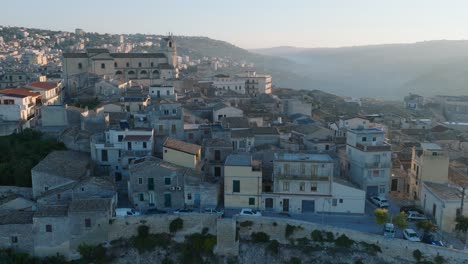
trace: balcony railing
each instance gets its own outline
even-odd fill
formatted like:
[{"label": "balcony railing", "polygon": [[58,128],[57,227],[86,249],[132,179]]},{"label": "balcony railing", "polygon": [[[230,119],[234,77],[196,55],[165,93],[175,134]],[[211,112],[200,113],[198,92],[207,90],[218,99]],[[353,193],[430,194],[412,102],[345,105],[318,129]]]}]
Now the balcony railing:
[{"label": "balcony railing", "polygon": [[357,143],[355,147],[363,151],[391,151],[391,145],[385,143],[382,145],[364,145],[360,143]]},{"label": "balcony railing", "polygon": [[319,176],[313,175],[315,176],[307,175],[294,175],[281,173],[277,173],[273,176],[278,179],[282,179],[299,180],[303,180],[322,181],[329,181],[331,177],[332,176]]}]

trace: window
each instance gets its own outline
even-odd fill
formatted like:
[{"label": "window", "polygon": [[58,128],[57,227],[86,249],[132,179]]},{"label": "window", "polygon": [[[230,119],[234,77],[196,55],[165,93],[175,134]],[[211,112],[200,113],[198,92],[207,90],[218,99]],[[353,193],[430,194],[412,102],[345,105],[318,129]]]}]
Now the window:
[{"label": "window", "polygon": [[190,193],[187,194],[187,199],[190,200],[192,200],[192,194]]},{"label": "window", "polygon": [[220,161],[221,159],[221,151],[219,150],[215,150],[214,155],[214,160],[216,161]]},{"label": "window", "polygon": [[11,243],[18,243],[18,237],[16,236],[12,236],[11,239]]},{"label": "window", "polygon": [[249,198],[249,205],[255,205],[255,198]]},{"label": "window", "polygon": [[165,185],[171,185],[171,178],[167,177],[166,176],[164,183],[165,181]]},{"label": "window", "polygon": [[311,191],[315,192],[316,190],[317,192],[317,183],[311,183]]},{"label": "window", "polygon": [[49,224],[45,226],[46,233],[47,232],[52,232],[52,225]]},{"label": "window", "polygon": [[[175,114],[177,113],[177,109],[173,109],[172,112],[172,114],[176,115]],[[169,94],[168,93],[168,95],[169,95]]]},{"label": "window", "polygon": [[85,190],[84,186],[83,188],[82,186],[81,191],[84,192]]},{"label": "window", "polygon": [[138,64],[138,67],[142,67],[142,63],[140,61]]},{"label": "window", "polygon": [[127,68],[131,66],[130,65],[127,61],[126,66]]},{"label": "window", "polygon": [[118,142],[121,142],[123,139],[123,135],[118,135]]},{"label": "window", "polygon": [[334,198],[332,200],[332,206],[337,206],[337,200],[338,199]]},{"label": "window", "polygon": [[143,179],[142,178],[138,178],[138,184],[143,184]]},{"label": "window", "polygon": [[379,193],[382,194],[386,192],[386,190],[385,185],[380,185],[379,188]]},{"label": "window", "polygon": [[[170,95],[170,91],[168,89],[166,92],[166,95]],[[173,112],[176,113],[174,112],[175,110],[174,108]]]},{"label": "window", "polygon": [[176,126],[177,125],[173,124],[171,126],[171,133],[174,134],[176,133]]},{"label": "window", "polygon": [[152,61],[150,65],[152,66],[150,67],[154,67],[154,63]]},{"label": "window", "polygon": [[312,165],[311,168],[311,176],[317,176],[318,174],[318,165]]},{"label": "window", "polygon": [[300,189],[299,187],[300,191],[305,191],[305,182],[301,182],[300,185]]},{"label": "window", "polygon": [[108,160],[108,153],[106,149],[102,149],[104,150],[101,150],[101,159],[103,162],[107,162]]},{"label": "window", "polygon": [[164,129],[164,126],[160,124],[159,127],[159,129],[158,129],[160,133],[163,133]]},{"label": "window", "polygon": [[432,152],[432,156],[437,156],[439,154],[436,152]]},{"label": "window", "polygon": [[366,142],[367,140],[367,138],[366,137],[362,137],[362,142]]},{"label": "window", "polygon": [[57,194],[57,199],[60,200],[61,198],[61,194]]},{"label": "window", "polygon": [[164,153],[167,153],[169,151],[166,149],[165,148]]},{"label": "window", "polygon": [[221,167],[214,167],[214,176],[216,177],[220,177],[221,175]]},{"label": "window", "polygon": [[290,168],[289,164],[283,164],[283,173],[287,175],[289,174]]},{"label": "window", "polygon": [[102,63],[101,65],[101,69],[105,69],[105,63]]},{"label": "window", "polygon": [[114,62],[114,67],[118,67],[118,66],[117,62]]},{"label": "window", "polygon": [[300,172],[303,176],[305,173],[305,165],[306,164],[302,163],[300,165]]},{"label": "window", "polygon": [[143,142],[143,148],[145,148],[146,150],[147,146],[147,142]]},{"label": "window", "polygon": [[139,195],[139,201],[144,201],[144,195],[145,194],[141,193]]},{"label": "window", "polygon": [[376,137],[373,137],[372,140],[373,141],[375,142],[376,141]]},{"label": "window", "polygon": [[339,203],[343,203],[343,199],[339,199]]},{"label": "window", "polygon": [[169,110],[164,110],[164,115],[169,115]]},{"label": "window", "polygon": [[45,191],[48,191],[48,188],[50,187],[46,186],[44,188]]},{"label": "window", "polygon": [[289,191],[289,182],[283,182],[283,191]]},{"label": "window", "polygon": [[380,175],[380,171],[378,170],[373,170],[372,174],[374,177],[378,177]]},{"label": "window", "polygon": [[148,178],[148,190],[154,190],[154,179],[152,178]]},{"label": "window", "polygon": [[239,193],[240,191],[240,181],[238,180],[233,180],[233,193]]},{"label": "window", "polygon": [[90,228],[91,226],[91,219],[87,218],[85,220],[85,226],[86,228]]},{"label": "window", "polygon": [[78,69],[82,69],[82,63],[78,63]]}]

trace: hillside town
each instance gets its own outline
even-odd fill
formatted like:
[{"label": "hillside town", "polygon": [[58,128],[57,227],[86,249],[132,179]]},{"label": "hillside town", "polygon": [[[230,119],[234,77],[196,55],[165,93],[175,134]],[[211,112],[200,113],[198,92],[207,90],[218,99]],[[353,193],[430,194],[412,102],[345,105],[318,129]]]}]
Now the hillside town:
[{"label": "hillside town", "polygon": [[[427,244],[428,250],[448,255],[441,248],[462,254],[468,249],[467,233],[468,141],[468,98],[448,96],[425,97],[411,93],[398,103],[362,98],[339,97],[319,90],[297,90],[275,86],[275,76],[255,68],[254,63],[226,58],[192,58],[185,52],[179,54],[178,37],[172,35],[148,37],[107,34],[106,38],[114,41],[105,43],[80,29],[46,35],[35,29],[0,27],[0,136],[10,136],[33,130],[64,145],[66,149],[52,151],[30,168],[30,186],[0,186],[0,248],[9,248],[38,257],[61,255],[70,260],[80,258],[79,247],[83,244],[105,244],[116,238],[115,229],[118,223],[142,223],[152,219],[179,216],[197,223],[196,215],[208,215],[214,219],[212,232],[218,233],[218,245],[224,243],[232,246],[217,249],[218,254],[236,254],[236,241],[219,237],[223,226],[234,235],[240,219],[279,219],[273,221],[300,221],[347,229],[394,240],[403,245]],[[402,211],[406,228],[400,228],[393,220]],[[376,211],[389,215],[382,224],[375,221]],[[430,235],[419,226],[420,221],[433,225]],[[410,232],[416,232],[419,242],[413,242]]]}]

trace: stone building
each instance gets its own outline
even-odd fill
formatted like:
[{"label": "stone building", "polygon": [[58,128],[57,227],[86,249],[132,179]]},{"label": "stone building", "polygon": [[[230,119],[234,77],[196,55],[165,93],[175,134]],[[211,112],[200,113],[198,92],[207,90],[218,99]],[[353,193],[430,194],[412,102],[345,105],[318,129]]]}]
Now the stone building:
[{"label": "stone building", "polygon": [[33,226],[33,218],[34,212],[32,211],[0,210],[0,248],[11,249],[16,251],[30,254],[34,253]]},{"label": "stone building", "polygon": [[224,176],[223,169],[224,164],[226,159],[233,151],[231,142],[221,139],[216,138],[212,139],[207,139],[203,142],[202,149],[202,157],[204,164],[203,170],[208,178],[219,178]]}]

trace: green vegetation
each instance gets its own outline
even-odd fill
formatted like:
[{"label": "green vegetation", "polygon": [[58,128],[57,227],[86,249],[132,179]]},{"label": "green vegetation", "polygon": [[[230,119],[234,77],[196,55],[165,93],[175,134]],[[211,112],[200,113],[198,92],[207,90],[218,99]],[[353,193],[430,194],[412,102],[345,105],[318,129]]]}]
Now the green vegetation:
[{"label": "green vegetation", "polygon": [[241,228],[242,227],[250,227],[254,224],[253,223],[252,221],[244,221],[239,224]]},{"label": "green vegetation", "polygon": [[177,246],[176,249],[180,253],[180,257],[179,261],[180,263],[195,264],[200,264],[205,263],[204,258],[213,256],[213,250],[216,243],[216,236],[208,234],[204,235],[199,233],[197,233],[185,237],[185,242]]},{"label": "green vegetation", "polygon": [[413,256],[416,261],[419,262],[422,260],[423,256],[422,252],[419,250],[417,249],[413,251]]},{"label": "green vegetation", "polygon": [[438,228],[437,225],[436,225],[429,220],[423,220],[425,221],[420,221],[416,223],[417,228],[423,230],[425,234],[426,233],[433,232],[437,231]]},{"label": "green vegetation", "polygon": [[171,241],[171,236],[166,233],[154,234],[150,234],[149,227],[141,224],[138,228],[138,234],[136,237],[132,237],[130,242],[132,246],[136,248],[140,253],[154,250],[155,247],[166,248],[168,247]]},{"label": "green vegetation", "polygon": [[66,148],[64,144],[51,139],[46,138],[42,133],[30,129],[26,129],[21,133],[0,137],[0,185],[10,185],[26,187],[31,187],[31,169],[36,165],[50,153],[55,150],[65,150]]},{"label": "green vegetation", "polygon": [[77,107],[82,108],[86,108],[86,107],[90,110],[92,110],[96,108],[100,103],[99,99],[96,96],[95,98],[89,99],[82,99],[75,101],[74,106]]},{"label": "green vegetation", "polygon": [[402,229],[407,227],[408,225],[406,215],[404,212],[400,212],[399,214],[395,215],[392,219],[393,224],[398,228]]},{"label": "green vegetation", "polygon": [[462,216],[458,217],[457,216],[455,230],[465,233],[468,232],[468,217],[464,216],[465,217]]},{"label": "green vegetation", "polygon": [[25,253],[20,253],[16,252],[11,249],[0,249],[0,263],[3,264],[63,264],[68,263],[63,256],[55,256],[51,257],[41,258],[32,257]]},{"label": "green vegetation", "polygon": [[377,253],[381,253],[382,251],[380,247],[380,246],[373,244],[362,241],[363,242],[359,242],[359,244],[362,248],[365,251],[372,255],[376,255]]},{"label": "green vegetation", "polygon": [[105,248],[101,245],[94,246],[83,243],[83,244],[79,245],[78,250],[81,256],[81,261],[85,263],[107,263],[110,261],[110,257],[107,256],[107,249]]},{"label": "green vegetation", "polygon": [[295,230],[298,230],[303,228],[300,226],[291,225],[287,224],[285,230],[285,237],[288,238],[293,234]]},{"label": "green vegetation", "polygon": [[181,218],[177,218],[170,222],[169,229],[171,233],[175,233],[183,229],[183,220]]},{"label": "green vegetation", "polygon": [[342,234],[342,235],[338,237],[335,241],[335,245],[338,247],[345,248],[349,248],[355,243],[354,240],[351,239],[346,236],[347,235]]},{"label": "green vegetation", "polygon": [[329,232],[329,231],[325,233],[327,243],[328,242],[332,242],[336,239],[334,239],[334,235],[333,232]]},{"label": "green vegetation", "polygon": [[300,264],[302,263],[300,259],[297,257],[293,257],[288,261],[287,260],[286,264]]},{"label": "green vegetation", "polygon": [[324,240],[322,233],[323,232],[319,230],[315,230],[311,232],[311,237],[313,241],[318,242],[323,242]]},{"label": "green vegetation", "polygon": [[261,243],[268,242],[270,239],[269,235],[263,232],[254,232],[251,234],[251,238],[252,242],[259,243]]},{"label": "green vegetation", "polygon": [[267,247],[266,248],[267,251],[272,253],[273,255],[277,255],[279,251],[279,242],[276,240],[271,240]]},{"label": "green vegetation", "polygon": [[434,263],[438,264],[442,264],[446,263],[446,261],[444,257],[438,254],[436,254],[438,255],[434,257]]},{"label": "green vegetation", "polygon": [[389,218],[388,211],[387,209],[380,208],[376,208],[378,209],[375,209],[374,214],[375,222],[378,224],[383,224],[387,222],[388,222]]}]

